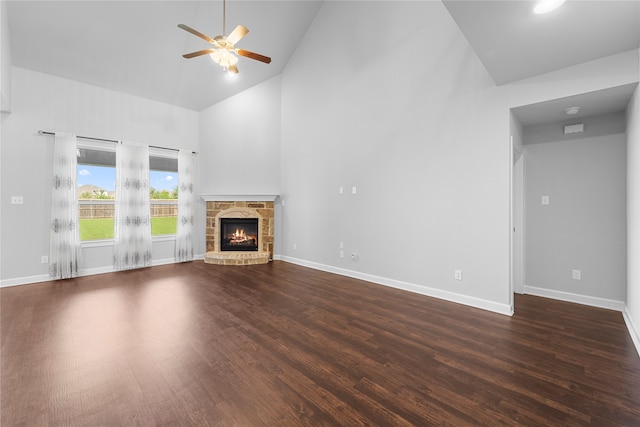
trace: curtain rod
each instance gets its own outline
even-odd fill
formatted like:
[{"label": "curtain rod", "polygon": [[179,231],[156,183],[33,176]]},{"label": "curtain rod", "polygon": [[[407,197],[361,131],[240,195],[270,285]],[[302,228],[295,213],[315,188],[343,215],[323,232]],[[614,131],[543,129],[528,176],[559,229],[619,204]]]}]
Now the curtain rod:
[{"label": "curtain rod", "polygon": [[[76,135],[76,138],[80,138],[82,139],[99,141],[116,143],[120,142],[118,140],[106,139],[102,138],[82,136]],[[163,147],[157,146],[149,145],[150,148],[154,148],[167,150],[174,151],[179,151],[179,149]],[[40,130],[37,132],[41,135],[55,135],[55,132],[53,132]],[[192,150],[192,154],[198,154],[197,152],[193,151]]]}]

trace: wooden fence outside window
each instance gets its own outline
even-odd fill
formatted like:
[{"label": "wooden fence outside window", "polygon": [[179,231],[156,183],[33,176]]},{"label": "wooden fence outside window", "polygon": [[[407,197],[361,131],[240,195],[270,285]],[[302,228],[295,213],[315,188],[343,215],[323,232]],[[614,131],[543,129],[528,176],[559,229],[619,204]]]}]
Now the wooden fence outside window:
[{"label": "wooden fence outside window", "polygon": [[[114,218],[115,208],[114,200],[79,200],[79,219],[86,219]],[[178,209],[177,203],[177,199],[163,199],[161,200],[151,200],[150,205],[150,209],[151,217],[176,217]]]}]

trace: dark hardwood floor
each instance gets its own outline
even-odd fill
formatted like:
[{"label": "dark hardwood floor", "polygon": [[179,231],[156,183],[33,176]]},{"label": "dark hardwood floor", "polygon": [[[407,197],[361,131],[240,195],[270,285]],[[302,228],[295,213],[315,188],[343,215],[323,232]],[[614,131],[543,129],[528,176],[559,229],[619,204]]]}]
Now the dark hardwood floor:
[{"label": "dark hardwood floor", "polygon": [[215,266],[196,262],[1,289],[1,426],[237,426],[300,426],[554,425],[640,426],[640,361],[620,313],[530,296],[516,296],[516,315],[510,317],[280,262],[257,266]]}]

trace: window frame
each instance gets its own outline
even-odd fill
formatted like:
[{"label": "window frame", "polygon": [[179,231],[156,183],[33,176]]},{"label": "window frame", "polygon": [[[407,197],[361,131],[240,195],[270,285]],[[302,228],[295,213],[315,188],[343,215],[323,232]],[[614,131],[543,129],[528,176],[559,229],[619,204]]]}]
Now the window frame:
[{"label": "window frame", "polygon": [[[114,143],[105,143],[97,141],[85,140],[78,140],[77,145],[78,150],[83,149],[110,152],[115,153],[116,147]],[[150,164],[152,157],[160,158],[175,159],[176,163],[176,171],[165,171],[178,174],[178,180],[177,185],[179,185],[179,174],[177,170],[178,152],[174,150],[162,149],[150,147],[149,152]],[[108,239],[82,240],[80,242],[82,248],[113,246],[115,242],[115,237]],[[176,241],[176,233],[172,234],[152,235],[152,242]],[[98,204],[115,204],[115,199],[99,200]],[[81,202],[79,198],[80,193],[78,193],[78,210],[81,204],[89,204],[95,202]],[[79,166],[85,164],[87,165],[100,166],[89,163],[82,163],[78,157],[77,164]],[[149,170],[164,171],[159,169],[151,169]],[[162,199],[149,199],[152,200],[164,200]],[[176,207],[178,203],[176,199],[175,203]],[[114,164],[113,168],[115,171],[116,167]]]},{"label": "window frame", "polygon": [[[78,155],[81,149],[108,152],[113,152],[115,156],[116,149],[115,144],[89,140],[82,140],[78,139],[77,143]],[[89,247],[112,246],[116,239],[112,238],[106,239],[80,240],[81,247]],[[77,197],[78,205],[78,209],[80,209],[80,205],[95,204],[94,202],[81,202],[79,198],[81,192],[78,192]],[[115,198],[97,202],[100,204],[113,204],[115,210]],[[90,163],[82,163],[78,156],[77,161],[77,166],[83,165],[100,166]],[[116,171],[116,167],[115,163],[112,167],[115,173]],[[104,167],[110,167],[108,166],[104,165]]]}]

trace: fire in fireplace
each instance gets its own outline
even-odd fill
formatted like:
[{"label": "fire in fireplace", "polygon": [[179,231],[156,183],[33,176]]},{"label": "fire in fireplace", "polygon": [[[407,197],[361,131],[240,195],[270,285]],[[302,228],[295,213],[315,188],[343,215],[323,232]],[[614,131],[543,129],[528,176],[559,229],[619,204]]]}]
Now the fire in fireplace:
[{"label": "fire in fireplace", "polygon": [[220,218],[220,251],[258,251],[258,218]]}]

